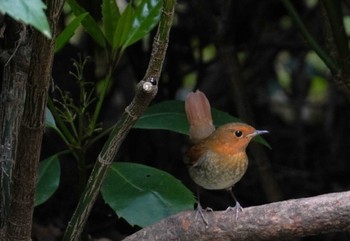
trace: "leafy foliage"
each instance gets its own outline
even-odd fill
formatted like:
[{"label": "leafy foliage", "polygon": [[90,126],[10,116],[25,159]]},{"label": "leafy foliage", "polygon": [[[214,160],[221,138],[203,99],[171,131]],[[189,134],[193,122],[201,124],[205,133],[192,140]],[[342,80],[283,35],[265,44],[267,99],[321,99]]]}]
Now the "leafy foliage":
[{"label": "leafy foliage", "polygon": [[128,221],[131,225],[137,225],[142,227],[150,225],[164,218],[181,211],[192,209],[195,201],[193,195],[182,183],[166,172],[150,167],[134,163],[114,163],[108,173],[101,191],[104,199],[114,210],[118,216],[122,217]]},{"label": "leafy foliage", "polygon": [[141,3],[136,9],[134,13],[132,21],[131,28],[126,39],[123,48],[127,47],[138,41],[150,32],[159,21],[162,4],[162,1],[158,0],[146,0]]},{"label": "leafy foliage", "polygon": [[[103,32],[97,22],[88,14],[82,21],[82,23],[87,32],[91,35],[100,46],[106,47],[106,42],[113,48],[111,49],[118,52],[121,54],[125,48],[140,40],[152,30],[158,22],[160,17],[160,12],[162,4],[162,1],[158,0],[146,0],[141,2],[137,7],[133,7],[130,2],[121,14],[115,1],[111,0],[102,0],[102,10]],[[67,2],[77,17],[87,13],[85,9],[80,6],[75,0],[67,0]]]},{"label": "leafy foliage", "polygon": [[105,45],[105,39],[103,34],[98,24],[84,8],[83,8],[74,0],[69,0],[65,1],[67,2],[76,16],[78,16],[85,13],[89,14],[84,19],[82,22],[83,27],[84,25],[84,28],[90,35],[100,46],[104,47]]}]

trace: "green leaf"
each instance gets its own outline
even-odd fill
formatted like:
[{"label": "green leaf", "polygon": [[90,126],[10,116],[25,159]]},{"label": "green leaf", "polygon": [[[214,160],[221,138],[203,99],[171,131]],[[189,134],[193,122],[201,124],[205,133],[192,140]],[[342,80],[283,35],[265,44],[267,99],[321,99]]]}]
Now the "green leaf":
[{"label": "green leaf", "polygon": [[[84,28],[89,34],[100,46],[105,47],[106,43],[105,42],[105,37],[99,26],[96,21],[92,18],[90,14],[89,14],[82,20],[82,24]],[[87,13],[87,11],[79,5],[76,1],[77,0],[67,0],[66,2],[68,3],[72,10],[75,15],[78,16],[82,14]]]},{"label": "green leaf", "polygon": [[43,203],[49,199],[54,193],[57,189],[59,185],[60,179],[60,169],[59,160],[57,155],[54,155],[40,162],[39,167],[39,173],[38,182],[36,190],[36,193],[35,206],[37,206]]},{"label": "green leaf", "polygon": [[57,128],[55,120],[51,112],[47,107],[45,110],[45,126],[50,128],[58,130],[58,128]]},{"label": "green leaf", "polygon": [[134,12],[134,10],[131,5],[130,3],[125,9],[121,15],[118,21],[113,37],[113,46],[112,44],[113,49],[119,49],[123,48],[124,45],[131,30]]},{"label": "green leaf", "polygon": [[[166,101],[150,106],[135,124],[133,128],[148,129],[159,129],[168,130],[187,135],[189,134],[189,124],[185,112],[184,101],[170,100],[170,101]],[[225,112],[212,108],[212,113],[214,125],[218,127],[224,124],[232,122],[241,122],[241,120],[228,114]],[[271,149],[270,145],[260,136],[258,136],[253,139]]]},{"label": "green leaf", "polygon": [[103,0],[102,5],[102,16],[104,31],[106,38],[112,46],[114,32],[117,26],[118,20],[120,17],[120,12],[115,0]]},{"label": "green leaf", "polygon": [[46,9],[46,5],[40,0],[0,0],[0,13],[7,14],[16,20],[18,20],[31,25],[47,37],[50,38],[52,37],[48,21],[45,14],[44,9]]},{"label": "green leaf", "polygon": [[118,216],[122,217],[132,225],[136,225],[143,227],[150,225],[162,219],[179,212],[192,209],[195,202],[194,196],[181,182],[166,172],[150,167],[134,163],[113,163],[107,175],[101,190],[104,200],[111,206]]},{"label": "green leaf", "polygon": [[[189,125],[185,111],[184,102],[175,100],[169,100],[171,101],[166,101],[155,104],[149,107],[136,123],[134,127],[144,129],[161,129],[168,130],[188,135],[189,133]],[[214,125],[218,127],[224,124],[232,122],[240,122],[239,119],[219,110],[212,108],[212,113]]]},{"label": "green leaf", "polygon": [[170,100],[171,101],[166,101],[155,104],[149,107],[136,123],[133,128],[148,129],[159,129],[168,130],[188,135],[189,126],[185,112],[184,107],[184,102],[180,101]]},{"label": "green leaf", "polygon": [[162,4],[162,1],[158,0],[145,0],[134,10],[130,3],[122,14],[118,22],[116,29],[114,33],[113,42],[113,49],[121,49],[122,51],[127,47],[141,39],[153,29],[155,25],[159,22]]},{"label": "green leaf", "polygon": [[127,38],[124,44],[124,48],[129,46],[141,39],[151,31],[159,21],[161,12],[162,4],[162,0],[145,0],[137,8],[134,15],[132,25]]},{"label": "green leaf", "polygon": [[55,52],[58,52],[61,48],[65,46],[65,45],[70,39],[74,34],[76,30],[82,21],[88,14],[87,12],[86,12],[74,18],[62,32],[57,36],[55,48]]},{"label": "green leaf", "polygon": [[61,131],[57,126],[54,118],[51,112],[47,107],[45,110],[45,126],[48,128],[50,128],[57,132],[62,139],[63,140],[67,139],[65,137]]}]

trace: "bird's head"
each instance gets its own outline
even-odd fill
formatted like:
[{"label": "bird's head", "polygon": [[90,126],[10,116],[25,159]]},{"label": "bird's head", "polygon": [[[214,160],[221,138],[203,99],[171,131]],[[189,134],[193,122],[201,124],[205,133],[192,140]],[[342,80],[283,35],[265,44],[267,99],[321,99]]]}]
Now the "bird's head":
[{"label": "bird's head", "polygon": [[215,130],[215,131],[207,140],[214,149],[220,149],[220,151],[225,152],[229,154],[233,154],[238,153],[243,151],[244,152],[249,143],[255,136],[267,133],[269,132],[265,130],[257,130],[251,126],[243,123],[230,123],[222,126]]}]

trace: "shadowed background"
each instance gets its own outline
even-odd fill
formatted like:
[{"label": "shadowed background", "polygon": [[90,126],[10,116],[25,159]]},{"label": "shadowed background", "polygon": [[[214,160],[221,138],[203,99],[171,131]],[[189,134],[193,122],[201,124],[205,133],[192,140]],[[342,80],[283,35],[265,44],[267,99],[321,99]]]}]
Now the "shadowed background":
[{"label": "shadowed background", "polygon": [[[183,100],[189,91],[199,89],[206,94],[213,107],[229,113],[260,129],[270,130],[270,134],[263,137],[271,144],[272,150],[254,143],[248,150],[250,161],[247,173],[234,188],[235,194],[243,207],[262,204],[273,201],[305,197],[349,189],[349,140],[350,126],[348,122],[350,117],[349,102],[336,87],[328,69],[306,43],[288,15],[281,2],[272,0],[220,1],[191,0],[178,2],[164,69],[154,103],[174,99]],[[185,183],[191,190],[195,190],[194,183],[190,179],[183,161],[183,155],[189,144],[187,136],[167,131],[134,129],[123,144],[116,160],[141,163],[167,171]],[[115,73],[113,83],[107,97],[100,120],[104,128],[115,122],[133,96],[135,83],[141,79],[146,69],[150,54],[152,33],[148,39],[138,42],[127,49]],[[35,215],[37,233],[41,234],[51,229],[59,233],[71,216],[78,198],[73,189],[77,181],[75,161],[61,161],[62,173],[60,188],[48,202],[36,208]],[[101,50],[89,36],[81,33],[72,44],[68,45],[57,54],[54,65],[54,82],[61,88],[71,92],[73,97],[78,94],[77,86],[69,72],[73,69],[71,59],[79,56],[91,56],[92,60],[84,71],[87,81],[96,82],[102,75],[101,70],[104,63]],[[117,218],[109,207],[99,200],[94,207],[87,229],[96,237],[106,237],[116,241],[138,229]],[[326,46],[322,10],[317,1],[295,1],[295,6],[305,24],[321,45]],[[203,191],[201,198],[202,205],[211,207],[215,210],[221,210],[234,203],[225,191]],[[43,145],[43,158],[57,152],[63,145],[52,132],[47,131]],[[326,234],[301,240],[347,240],[346,234]],[[96,19],[100,18],[100,3],[80,2]],[[103,144],[103,139],[90,150],[89,161],[93,163]]]}]

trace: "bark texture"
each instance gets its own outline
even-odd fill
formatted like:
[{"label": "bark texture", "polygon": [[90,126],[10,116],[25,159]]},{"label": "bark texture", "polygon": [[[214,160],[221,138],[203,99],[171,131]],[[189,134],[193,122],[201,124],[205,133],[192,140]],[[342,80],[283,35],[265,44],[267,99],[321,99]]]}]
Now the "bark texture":
[{"label": "bark texture", "polygon": [[0,55],[2,72],[0,114],[0,196],[0,228],[4,227],[8,212],[10,199],[10,182],[12,175],[13,164],[15,163],[19,129],[24,106],[25,94],[25,87],[27,81],[31,50],[30,31],[24,24],[17,22],[7,17],[4,25],[5,31],[4,35],[6,39],[4,48]]},{"label": "bark texture", "polygon": [[278,202],[260,206],[245,208],[236,222],[233,212],[217,212],[207,213],[209,224],[208,228],[199,217],[196,221],[194,211],[184,212],[170,217],[151,226],[143,229],[123,240],[125,241],[142,240],[179,240],[184,241],[188,240],[205,241],[209,240],[226,241],[241,241],[284,240],[324,233],[343,231],[349,231],[350,225],[350,192],[335,193],[312,197]]},{"label": "bark texture", "polygon": [[10,209],[7,226],[6,236],[6,240],[26,241],[31,240],[32,219],[34,206],[34,199],[37,176],[37,171],[40,155],[41,146],[44,129],[44,118],[48,95],[48,91],[51,81],[51,73],[54,50],[54,38],[56,34],[56,28],[63,5],[64,0],[56,0],[52,1],[47,1],[48,9],[48,17],[51,28],[53,39],[48,39],[35,30],[33,34],[32,49],[30,68],[28,74],[28,80],[26,88],[26,95],[22,120],[20,127],[16,162],[14,168],[11,189],[11,194]]}]

